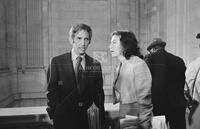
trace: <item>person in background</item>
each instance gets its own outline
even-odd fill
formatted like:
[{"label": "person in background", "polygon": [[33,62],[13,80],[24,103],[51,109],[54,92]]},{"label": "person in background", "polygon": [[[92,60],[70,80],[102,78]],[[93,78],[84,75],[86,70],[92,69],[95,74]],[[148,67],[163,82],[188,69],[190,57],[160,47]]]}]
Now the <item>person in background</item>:
[{"label": "person in background", "polygon": [[[189,88],[190,94],[192,97],[192,99],[196,100],[199,104],[200,102],[200,57],[198,57],[198,58],[191,62],[187,67],[185,75],[186,75],[186,82]],[[187,114],[190,120],[191,120],[191,124],[189,125],[188,123],[188,129],[199,129],[200,127],[200,107],[198,103],[198,107],[193,110],[195,111],[192,111],[190,110],[189,114]],[[196,36],[197,39],[200,39],[200,34],[199,32]]]},{"label": "person in background", "polygon": [[184,96],[185,74],[186,67],[184,62],[181,58],[174,55],[170,53],[165,50],[166,42],[159,38],[155,38],[153,41],[147,48],[150,54],[149,55],[145,57],[145,62],[146,61],[150,69],[152,76],[152,94],[153,112],[154,116],[165,115],[167,123],[169,124],[170,128],[171,129],[186,129],[185,113],[186,107],[186,101]]},{"label": "person in background", "polygon": [[69,40],[72,45],[71,51],[61,55],[53,57],[50,64],[47,74],[48,85],[47,92],[48,106],[47,111],[50,117],[53,121],[54,127],[56,129],[89,129],[88,116],[87,111],[90,106],[94,103],[99,108],[100,112],[100,119],[102,126],[104,119],[104,96],[103,85],[102,72],[100,63],[92,58],[86,54],[86,51],[91,42],[92,34],[92,30],[89,25],[83,24],[77,24],[72,26],[69,32]]},{"label": "person in background", "polygon": [[[199,74],[200,76],[200,57],[198,57],[198,58],[191,62],[187,67],[185,75],[186,75],[186,81],[190,89],[190,91],[193,91],[193,93],[191,93],[191,94],[195,100],[199,101],[200,102],[200,78]],[[200,33],[198,33],[196,37],[198,39],[200,39]]]},{"label": "person in background", "polygon": [[[135,129],[150,129],[151,127],[152,108],[151,97],[151,85],[152,81],[151,74],[147,65],[141,58],[140,50],[138,44],[138,42],[133,32],[127,31],[114,31],[111,35],[111,42],[109,47],[112,57],[116,57],[119,60],[120,64],[115,72],[115,76],[113,88],[113,104],[120,103],[120,110],[119,108],[120,113],[123,118],[119,118],[120,128],[124,129],[128,128]],[[131,120],[130,118],[136,118]]]}]

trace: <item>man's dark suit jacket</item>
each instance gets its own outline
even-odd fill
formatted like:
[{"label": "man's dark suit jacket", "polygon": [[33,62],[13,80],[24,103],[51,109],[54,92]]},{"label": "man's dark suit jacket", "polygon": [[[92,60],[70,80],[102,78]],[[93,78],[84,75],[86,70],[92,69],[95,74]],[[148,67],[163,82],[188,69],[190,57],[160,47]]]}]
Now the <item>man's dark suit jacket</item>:
[{"label": "man's dark suit jacket", "polygon": [[55,129],[88,129],[88,123],[87,110],[94,102],[96,106],[100,108],[100,114],[101,122],[105,121],[104,120],[104,111],[105,113],[104,104],[104,96],[103,85],[102,72],[100,63],[87,55],[85,55],[85,59],[86,65],[85,63],[84,80],[84,89],[82,95],[78,92],[73,64],[71,57],[71,53],[65,53],[65,54],[52,58],[50,66],[47,73],[48,85],[48,91],[47,95],[48,101],[48,106],[47,110],[51,119],[53,119]]},{"label": "man's dark suit jacket", "polygon": [[152,74],[152,95],[153,111],[154,115],[164,115],[168,114],[173,111],[181,109],[185,109],[186,105],[186,104],[184,96],[185,74],[186,67],[185,66],[184,61],[180,58],[167,52],[163,49],[162,49],[150,55],[145,59],[149,67]]}]

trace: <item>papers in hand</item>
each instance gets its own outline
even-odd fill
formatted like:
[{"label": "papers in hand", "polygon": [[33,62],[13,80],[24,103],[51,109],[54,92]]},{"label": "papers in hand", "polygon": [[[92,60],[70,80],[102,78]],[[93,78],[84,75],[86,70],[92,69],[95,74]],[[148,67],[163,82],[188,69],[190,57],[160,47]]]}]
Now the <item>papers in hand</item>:
[{"label": "papers in hand", "polygon": [[139,121],[137,120],[139,120],[137,116],[127,115],[125,115],[125,117],[120,119],[120,126],[125,127],[133,126],[138,124]]},{"label": "papers in hand", "polygon": [[119,103],[115,104],[111,103],[105,103],[104,105],[105,109],[108,114],[108,118],[111,119],[116,119],[121,118],[121,115],[119,111]]},{"label": "papers in hand", "polygon": [[125,119],[130,120],[135,120],[139,118],[136,116],[129,115],[125,115]]},{"label": "papers in hand", "polygon": [[104,106],[106,111],[119,111],[119,106],[120,104],[119,103],[115,104],[111,103],[105,103]]}]

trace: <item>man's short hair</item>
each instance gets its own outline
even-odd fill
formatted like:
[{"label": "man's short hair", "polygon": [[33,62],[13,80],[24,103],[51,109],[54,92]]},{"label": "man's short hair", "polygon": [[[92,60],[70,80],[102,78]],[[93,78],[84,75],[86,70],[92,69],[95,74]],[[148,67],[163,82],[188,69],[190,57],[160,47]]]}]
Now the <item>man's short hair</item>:
[{"label": "man's short hair", "polygon": [[82,24],[77,24],[71,27],[70,31],[69,32],[69,38],[70,42],[74,39],[75,35],[78,31],[83,30],[87,32],[88,32],[89,36],[89,40],[91,40],[92,36],[92,30],[90,26],[85,24],[80,23]]}]

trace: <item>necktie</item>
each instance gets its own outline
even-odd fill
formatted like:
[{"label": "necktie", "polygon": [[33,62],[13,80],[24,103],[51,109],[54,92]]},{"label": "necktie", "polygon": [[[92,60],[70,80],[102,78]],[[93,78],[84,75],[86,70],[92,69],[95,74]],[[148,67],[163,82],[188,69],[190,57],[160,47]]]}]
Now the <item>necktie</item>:
[{"label": "necktie", "polygon": [[76,78],[77,86],[79,93],[81,93],[82,87],[81,88],[83,76],[83,68],[81,64],[82,59],[83,58],[79,56],[78,58],[77,56],[77,61],[75,69]]}]

